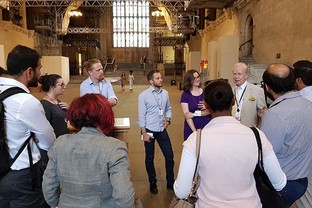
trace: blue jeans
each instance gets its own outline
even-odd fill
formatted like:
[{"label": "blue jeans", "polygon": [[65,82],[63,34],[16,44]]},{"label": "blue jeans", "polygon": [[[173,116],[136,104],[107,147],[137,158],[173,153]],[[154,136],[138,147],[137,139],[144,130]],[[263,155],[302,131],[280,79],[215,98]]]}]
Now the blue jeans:
[{"label": "blue jeans", "polygon": [[280,191],[279,192],[282,196],[289,207],[298,199],[302,196],[303,196],[307,189],[308,183],[308,179],[306,178],[301,178],[303,179],[292,180],[288,180],[286,186]]},{"label": "blue jeans", "polygon": [[21,170],[12,170],[5,176],[1,179],[0,184],[0,207],[11,208],[45,208],[49,207],[45,201],[43,195],[41,187],[41,179],[40,173],[41,171],[38,163],[33,166],[33,172],[28,168]]},{"label": "blue jeans", "polygon": [[165,158],[166,176],[167,184],[169,185],[173,185],[174,181],[174,174],[173,170],[174,164],[174,157],[173,153],[170,139],[166,129],[164,131],[160,132],[154,132],[147,129],[146,128],[147,132],[152,132],[155,139],[153,139],[149,142],[144,142],[145,148],[145,163],[150,183],[157,183],[156,174],[154,163],[155,145],[155,140],[157,141],[160,148]]}]

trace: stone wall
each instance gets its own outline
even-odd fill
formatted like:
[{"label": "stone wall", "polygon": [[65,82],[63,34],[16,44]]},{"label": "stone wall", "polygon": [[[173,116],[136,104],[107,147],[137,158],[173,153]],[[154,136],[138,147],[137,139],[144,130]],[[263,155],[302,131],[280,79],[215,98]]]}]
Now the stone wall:
[{"label": "stone wall", "polygon": [[220,37],[226,35],[240,35],[240,45],[245,41],[244,36],[246,32],[246,22],[249,14],[252,18],[253,22],[253,42],[252,55],[256,63],[267,64],[275,62],[290,64],[300,59],[307,59],[312,60],[312,29],[311,25],[312,19],[312,7],[311,0],[299,0],[301,1],[285,0],[276,1],[268,0],[247,0],[243,6],[225,11],[215,22],[209,22],[209,25],[199,33],[203,39],[201,47],[201,59],[207,59],[208,54],[207,45],[210,41],[215,41]]}]

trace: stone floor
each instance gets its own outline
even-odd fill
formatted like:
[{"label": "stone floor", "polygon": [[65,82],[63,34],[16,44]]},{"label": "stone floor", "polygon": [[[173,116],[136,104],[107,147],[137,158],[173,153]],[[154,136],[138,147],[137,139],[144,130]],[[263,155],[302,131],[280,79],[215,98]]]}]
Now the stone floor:
[{"label": "stone floor", "polygon": [[[143,143],[140,139],[140,129],[137,124],[138,118],[138,101],[138,94],[148,87],[149,87],[146,77],[142,75],[143,76],[136,76],[135,78],[133,91],[129,91],[129,86],[126,86],[126,90],[122,91],[118,82],[113,83],[114,90],[119,100],[117,105],[113,109],[116,117],[130,117],[129,146],[129,151],[131,178],[136,194],[142,202],[144,208],[167,208],[171,200],[174,195],[173,191],[167,190],[166,186],[165,171],[165,165],[164,158],[157,144],[156,146],[155,165],[158,182],[158,187],[159,191],[157,195],[150,194],[149,185],[144,163],[144,156],[145,152]],[[177,173],[182,149],[183,137],[183,124],[184,120],[180,103],[180,98],[182,91],[178,90],[178,86],[171,86],[171,80],[175,79],[179,83],[180,79],[173,77],[164,77],[164,87],[169,93],[173,116],[171,124],[168,131],[173,147],[175,164],[174,171],[176,176]],[[81,81],[86,77],[82,76],[72,76],[70,81],[66,88],[64,95],[60,96],[60,100],[70,103],[74,97],[79,96],[79,88]],[[40,92],[36,89],[31,89],[32,94],[39,99],[45,95],[43,92]],[[291,208],[297,208],[294,204]]]}]

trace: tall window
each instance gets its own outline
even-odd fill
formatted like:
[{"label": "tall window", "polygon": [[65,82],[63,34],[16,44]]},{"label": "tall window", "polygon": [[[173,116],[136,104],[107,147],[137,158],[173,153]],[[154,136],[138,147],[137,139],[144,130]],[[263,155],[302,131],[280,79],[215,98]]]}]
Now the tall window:
[{"label": "tall window", "polygon": [[114,0],[113,5],[113,47],[149,47],[149,2],[144,0]]}]

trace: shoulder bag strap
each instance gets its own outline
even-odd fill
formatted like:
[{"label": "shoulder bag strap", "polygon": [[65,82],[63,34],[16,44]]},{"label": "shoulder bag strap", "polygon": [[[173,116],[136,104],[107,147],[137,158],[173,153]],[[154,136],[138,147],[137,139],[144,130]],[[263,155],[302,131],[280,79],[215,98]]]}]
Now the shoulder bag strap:
[{"label": "shoulder bag strap", "polygon": [[[8,97],[15,94],[20,93],[27,93],[26,91],[19,87],[12,87],[7,89],[0,94],[0,100],[2,101]],[[32,137],[33,134],[31,133],[27,140],[24,142],[22,146],[14,157],[12,161],[11,159],[11,166],[14,163],[26,146],[29,142]],[[1,134],[5,135],[4,134],[4,121],[1,121]],[[3,108],[1,112],[3,113],[2,117],[4,118],[4,107],[2,104],[1,108]],[[2,128],[3,126],[3,130]],[[4,139],[4,136],[3,137]]]},{"label": "shoulder bag strap", "polygon": [[251,127],[249,128],[253,131],[257,141],[258,151],[258,163],[261,169],[264,170],[263,167],[263,162],[262,147],[260,136],[258,130],[257,131],[256,127]]},{"label": "shoulder bag strap", "polygon": [[26,93],[26,91],[19,87],[13,87],[9,88],[4,91],[0,94],[0,100],[3,100],[10,96],[14,94],[21,93]]},{"label": "shoulder bag strap", "polygon": [[200,154],[201,138],[201,129],[197,129],[196,142],[196,165],[193,177],[192,183],[192,187],[190,192],[189,197],[191,197],[195,196],[197,190],[199,186],[198,170],[198,166]]},{"label": "shoulder bag strap", "polygon": [[[22,146],[14,157],[12,161],[11,160],[11,165],[14,163],[21,153],[25,148],[27,144],[29,144],[30,139],[33,137],[33,133],[31,133],[27,140],[24,142]],[[31,157],[31,161],[32,159],[32,155],[28,156]],[[29,150],[28,153],[29,155]]]}]

